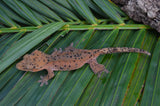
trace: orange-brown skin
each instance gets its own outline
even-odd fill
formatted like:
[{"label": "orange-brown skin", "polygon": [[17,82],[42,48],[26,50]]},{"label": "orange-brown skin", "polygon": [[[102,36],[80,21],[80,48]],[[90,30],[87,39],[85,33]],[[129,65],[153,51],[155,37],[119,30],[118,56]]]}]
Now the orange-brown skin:
[{"label": "orange-brown skin", "polygon": [[54,77],[54,71],[60,71],[58,70],[64,71],[68,71],[77,69],[81,67],[85,64],[88,63],[95,74],[98,74],[98,77],[104,71],[107,73],[110,71],[106,70],[104,65],[100,64],[97,63],[96,58],[101,54],[106,54],[122,52],[134,52],[143,53],[149,55],[150,55],[150,53],[141,49],[124,47],[111,48],[107,48],[90,50],[86,50],[73,48],[73,42],[70,46],[65,49],[65,51],[55,49],[55,51],[50,55],[48,55],[40,51],[36,50],[32,53],[30,55],[26,54],[23,58],[23,60],[21,61],[16,65],[17,69],[21,70],[26,71],[36,72],[45,69],[48,71],[48,75],[44,76],[45,77],[41,76],[41,80],[37,81],[41,83],[40,87],[41,85],[42,87],[45,82],[46,86],[48,84],[48,80]]}]

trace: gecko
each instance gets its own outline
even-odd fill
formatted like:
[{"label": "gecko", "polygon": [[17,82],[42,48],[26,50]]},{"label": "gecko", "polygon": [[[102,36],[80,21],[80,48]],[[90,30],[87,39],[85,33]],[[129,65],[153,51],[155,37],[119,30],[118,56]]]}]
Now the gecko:
[{"label": "gecko", "polygon": [[104,72],[109,73],[109,72],[105,67],[104,65],[98,63],[96,59],[99,55],[106,54],[116,53],[129,52],[143,53],[144,54],[150,55],[150,53],[142,49],[135,48],[121,47],[106,48],[89,50],[85,49],[78,49],[73,47],[73,43],[71,43],[63,52],[61,48],[59,50],[55,49],[53,53],[50,55],[44,53],[38,50],[36,50],[30,54],[27,54],[23,56],[23,60],[16,64],[16,68],[23,71],[37,72],[46,69],[48,72],[49,73],[45,76],[40,76],[41,80],[39,80],[37,81],[41,83],[40,86],[43,86],[45,83],[46,85],[48,84],[48,80],[54,77],[54,71],[69,71],[81,68],[84,64],[88,63],[90,66],[90,67],[95,74],[98,74],[98,77],[100,77],[102,72]]}]

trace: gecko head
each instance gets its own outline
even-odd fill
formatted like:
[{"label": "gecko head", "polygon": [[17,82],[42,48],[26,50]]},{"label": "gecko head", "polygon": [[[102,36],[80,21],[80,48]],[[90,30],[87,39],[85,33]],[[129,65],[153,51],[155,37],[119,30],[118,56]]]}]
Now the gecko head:
[{"label": "gecko head", "polygon": [[16,64],[16,68],[23,71],[27,71],[36,72],[41,70],[44,69],[45,64],[46,66],[46,61],[45,54],[40,51],[37,50],[35,51],[29,55],[27,53],[23,58],[23,60]]}]

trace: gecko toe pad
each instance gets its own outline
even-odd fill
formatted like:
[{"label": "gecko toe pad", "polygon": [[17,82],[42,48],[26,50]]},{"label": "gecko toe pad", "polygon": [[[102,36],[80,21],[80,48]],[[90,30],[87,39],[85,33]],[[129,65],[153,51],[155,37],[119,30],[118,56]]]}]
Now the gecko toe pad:
[{"label": "gecko toe pad", "polygon": [[43,84],[48,85],[48,79],[44,78],[46,77],[40,76],[41,80],[39,80],[37,81],[42,84],[39,85],[41,86],[45,85]]}]

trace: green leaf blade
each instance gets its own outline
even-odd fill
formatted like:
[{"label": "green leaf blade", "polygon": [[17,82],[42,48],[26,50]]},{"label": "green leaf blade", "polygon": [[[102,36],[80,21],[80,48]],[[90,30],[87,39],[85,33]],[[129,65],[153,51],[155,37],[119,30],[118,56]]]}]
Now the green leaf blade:
[{"label": "green leaf blade", "polygon": [[108,0],[94,0],[94,1],[99,7],[100,8],[111,18],[115,21],[120,24],[124,24],[124,21],[122,20],[120,15],[116,12],[112,6],[110,6],[110,4]]},{"label": "green leaf blade", "polygon": [[42,25],[40,21],[35,17],[31,11],[31,10],[28,9],[21,1],[13,0],[9,0],[7,1],[3,1],[11,8],[18,14],[23,14],[21,16],[27,20],[28,21],[30,21],[30,23],[33,23],[38,26]]},{"label": "green leaf blade", "polygon": [[160,39],[158,39],[158,41],[154,50],[153,55],[152,53],[152,58],[149,68],[149,70],[145,86],[144,91],[143,97],[142,98],[141,105],[147,105],[145,106],[154,105],[158,105],[156,106],[160,105],[159,99],[160,97],[160,92],[159,94],[160,88]]},{"label": "green leaf blade", "polygon": [[27,0],[23,1],[23,2],[30,6],[34,9],[40,13],[44,14],[45,15],[50,18],[54,19],[58,21],[63,21],[56,13],[52,11],[46,6],[40,2],[38,1]]},{"label": "green leaf blade", "polygon": [[88,21],[92,24],[96,24],[96,22],[95,18],[89,8],[83,0],[69,0],[69,3],[78,11],[80,15],[83,15],[81,16],[85,18],[84,19]]},{"label": "green leaf blade", "polygon": [[[127,89],[127,87],[129,83],[129,79],[131,78],[132,72],[133,71],[136,64],[136,61],[138,61],[138,54],[136,54],[130,53],[130,54],[122,56],[121,57],[119,61],[114,70],[114,72],[112,72],[111,77],[107,85],[107,90],[106,90],[104,95],[105,95],[103,99],[102,98],[102,103],[100,104],[105,105],[115,105],[122,104],[124,96],[125,96],[125,93]],[[143,30],[138,31],[140,32],[135,33],[134,40],[132,38],[132,40],[128,45],[127,47],[133,47],[140,46],[141,44],[140,42],[143,40],[144,32]]]},{"label": "green leaf blade", "polygon": [[[147,56],[145,55],[143,56],[142,54],[140,55],[146,58],[142,59],[139,59],[139,61],[136,68],[135,69],[134,73],[132,74],[132,78],[130,80],[130,85],[129,83],[128,88],[125,95],[126,95],[124,99],[123,100],[123,105],[134,105],[138,103],[138,99],[140,98],[142,91],[146,76],[148,72],[149,65],[148,65],[150,61],[151,56]],[[143,50],[151,51],[152,47],[153,49],[154,43],[156,40],[156,38],[152,36],[152,33],[149,33],[147,30],[146,33],[145,38],[143,44],[141,48],[145,49]]]}]

